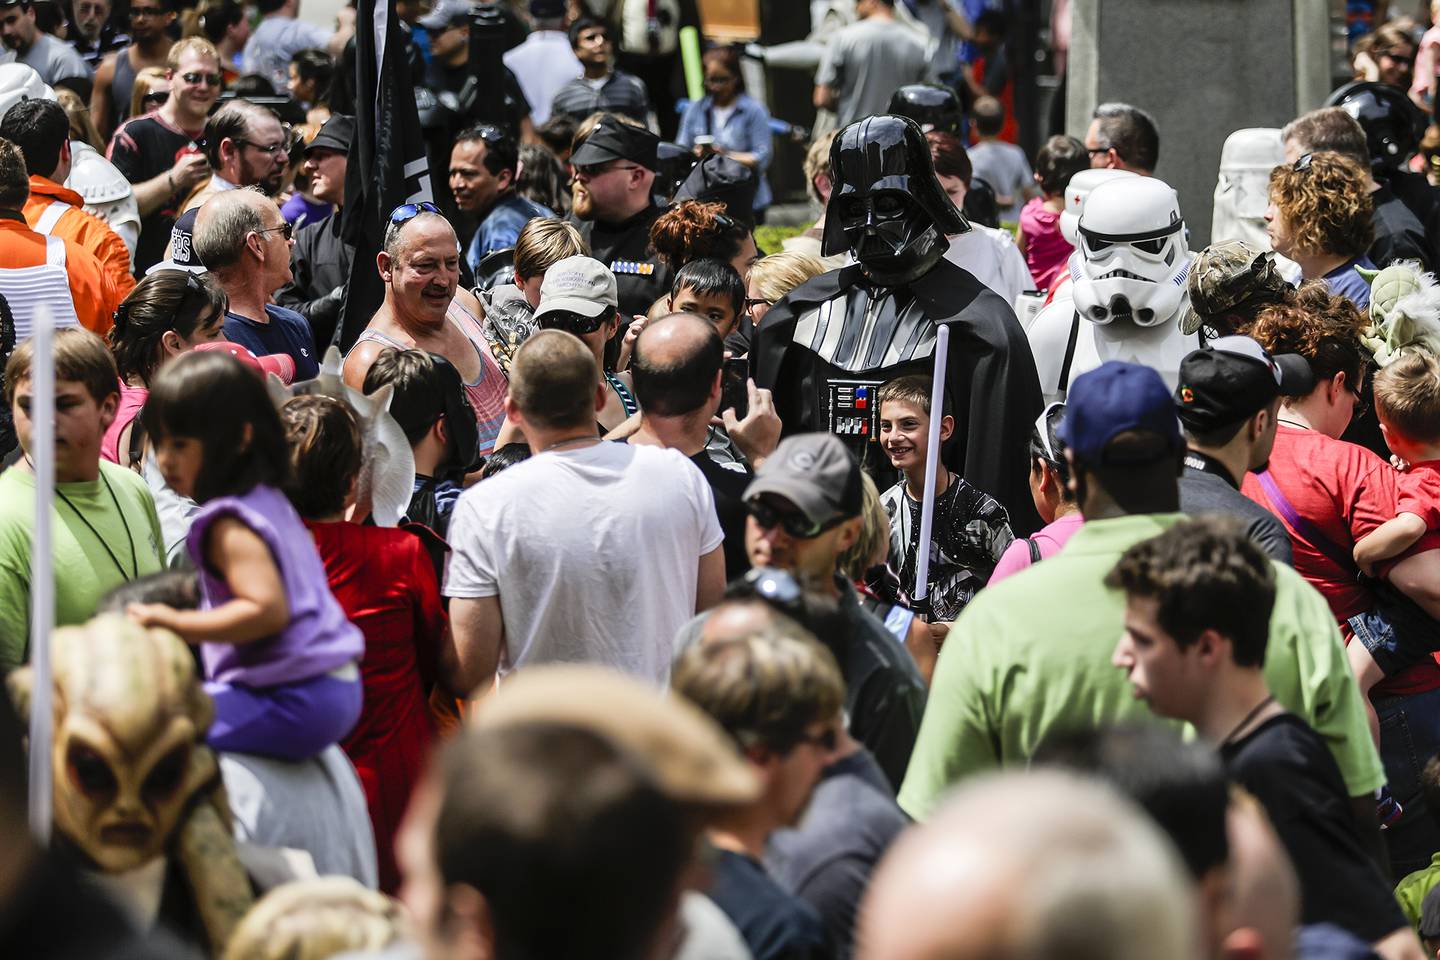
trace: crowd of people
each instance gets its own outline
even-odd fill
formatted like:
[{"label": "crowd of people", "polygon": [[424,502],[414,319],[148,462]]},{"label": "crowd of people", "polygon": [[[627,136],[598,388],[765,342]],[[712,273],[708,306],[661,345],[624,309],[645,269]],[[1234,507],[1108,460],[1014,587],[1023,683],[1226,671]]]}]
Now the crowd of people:
[{"label": "crowd of people", "polygon": [[[764,49],[710,41],[686,62],[691,0],[396,0],[434,191],[389,210],[376,257],[357,255],[352,167],[360,143],[354,6],[326,29],[300,17],[297,1],[0,0],[0,285],[0,664],[10,696],[0,703],[0,957],[675,958],[1364,958],[1440,956],[1440,290],[1440,126],[1431,125],[1440,31],[1397,16],[1355,43],[1356,78],[1281,129],[1238,131],[1224,146],[1211,243],[1193,252],[1156,123],[1142,104],[1100,104],[1081,139],[1054,134],[1031,155],[1017,144],[1008,5],[977,0],[856,0],[853,21],[827,37],[814,77],[815,121],[801,171],[776,170],[778,125],[753,84]],[[51,836],[30,833],[25,717],[50,706]],[[54,468],[50,572],[33,564],[41,468]],[[778,216],[799,173],[816,216],[761,248]],[[40,577],[53,578],[54,628],[31,622]],[[357,325],[350,293],[357,274],[384,292]],[[37,422],[37,385],[53,364],[54,424]],[[700,69],[702,97],[685,100],[681,66]],[[36,325],[54,325],[50,357],[37,356]]]}]

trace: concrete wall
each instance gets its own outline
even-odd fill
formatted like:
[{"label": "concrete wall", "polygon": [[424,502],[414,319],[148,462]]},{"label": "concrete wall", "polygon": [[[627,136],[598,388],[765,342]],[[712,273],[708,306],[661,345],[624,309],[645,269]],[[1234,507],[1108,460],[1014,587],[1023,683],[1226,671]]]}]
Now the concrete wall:
[{"label": "concrete wall", "polygon": [[1323,0],[1074,0],[1072,41],[1068,67],[1067,132],[1083,140],[1094,106],[1107,101],[1130,102],[1155,116],[1161,140],[1157,175],[1176,189],[1195,250],[1209,243],[1212,201],[1222,144],[1230,132],[1245,127],[1277,127],[1321,103],[1328,90],[1328,4]]}]

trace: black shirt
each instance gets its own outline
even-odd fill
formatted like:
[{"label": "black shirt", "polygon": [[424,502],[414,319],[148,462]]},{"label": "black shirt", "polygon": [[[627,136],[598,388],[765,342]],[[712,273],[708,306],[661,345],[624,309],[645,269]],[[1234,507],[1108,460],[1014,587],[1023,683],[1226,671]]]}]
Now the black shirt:
[{"label": "black shirt", "polygon": [[[521,121],[531,113],[531,107],[512,71],[502,66],[504,78],[504,113],[510,134],[518,139]],[[437,60],[432,60],[426,72],[426,81],[437,94],[446,93],[455,96],[459,95],[471,73],[468,63],[452,66],[444,64]],[[469,118],[461,117],[460,122],[462,126],[472,122]],[[447,155],[444,163],[450,162]]]},{"label": "black shirt", "polygon": [[1420,261],[1424,269],[1431,269],[1432,263],[1427,249],[1424,228],[1419,219],[1394,193],[1389,186],[1382,186],[1372,193],[1374,239],[1368,254],[1372,262],[1382,268],[1397,260],[1411,259]]},{"label": "black shirt", "polygon": [[[656,256],[650,242],[650,231],[653,224],[665,211],[664,207],[652,206],[617,224],[598,221],[587,221],[569,216],[591,248],[591,256],[607,266],[616,276],[619,308],[623,322],[633,315],[645,314],[656,300],[670,292],[672,274],[668,266]],[[625,329],[626,323],[622,322],[621,331]]]},{"label": "black shirt", "polygon": [[719,464],[704,449],[690,458],[704,476],[712,490],[716,512],[724,537],[723,545],[727,582],[742,576],[751,568],[745,545],[746,511],[743,494],[753,479],[753,474],[739,464]]},{"label": "black shirt", "polygon": [[1388,883],[1364,849],[1355,824],[1343,778],[1332,754],[1318,734],[1299,718],[1289,713],[1270,718],[1241,740],[1220,746],[1220,756],[1231,779],[1254,794],[1266,811],[1292,861],[1301,886],[1301,923],[1332,922],[1371,943],[1407,925]]},{"label": "black shirt", "polygon": [[[156,113],[126,121],[116,132],[110,146],[108,157],[121,174],[132,184],[142,183],[170,170],[184,152],[199,152],[199,145],[185,132],[168,124]],[[182,191],[176,191],[155,211],[141,219],[140,232],[134,259],[135,275],[143,277],[147,269],[164,258],[164,252],[170,240],[170,230],[178,216]]]},{"label": "black shirt", "polygon": [[1246,523],[1246,534],[1274,560],[1293,566],[1292,546],[1287,530],[1275,515],[1240,492],[1226,467],[1213,458],[1193,450],[1186,454],[1184,472],[1179,482],[1180,508],[1185,514],[1229,514]]},{"label": "black shirt", "polygon": [[819,917],[808,904],[784,891],[766,872],[761,864],[747,855],[726,850],[715,850],[710,888],[706,892],[736,926],[755,960],[807,960],[831,956]]}]

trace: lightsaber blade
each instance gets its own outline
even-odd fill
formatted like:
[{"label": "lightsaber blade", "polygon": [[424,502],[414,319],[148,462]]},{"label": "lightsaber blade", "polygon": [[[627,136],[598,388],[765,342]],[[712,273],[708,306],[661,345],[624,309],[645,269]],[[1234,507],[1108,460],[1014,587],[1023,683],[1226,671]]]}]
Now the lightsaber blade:
[{"label": "lightsaber blade", "polygon": [[918,554],[916,562],[916,582],[912,596],[917,602],[928,599],[928,576],[930,564],[937,468],[939,460],[941,422],[943,418],[946,364],[950,331],[947,324],[937,324],[927,449],[923,500],[921,506]]},{"label": "lightsaber blade", "polygon": [[52,779],[53,693],[50,636],[54,621],[54,598],[52,528],[55,465],[54,446],[55,412],[55,383],[53,350],[54,318],[48,306],[40,305],[35,314],[32,333],[33,356],[31,373],[33,434],[30,452],[35,484],[35,511],[31,566],[30,644],[32,677],[29,726],[29,818],[32,831],[42,845],[48,844],[51,831],[53,795]]}]

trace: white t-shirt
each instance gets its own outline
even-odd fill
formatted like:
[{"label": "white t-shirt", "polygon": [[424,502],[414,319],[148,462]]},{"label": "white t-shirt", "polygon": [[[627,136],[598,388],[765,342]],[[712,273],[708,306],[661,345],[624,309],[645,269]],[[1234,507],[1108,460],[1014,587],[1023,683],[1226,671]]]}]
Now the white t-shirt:
[{"label": "white t-shirt", "polygon": [[972,222],[970,231],[951,237],[945,258],[969,272],[1011,305],[1013,309],[1019,295],[1036,287],[1024,257],[1008,231]]},{"label": "white t-shirt", "polygon": [[583,68],[576,57],[564,31],[536,31],[530,33],[520,45],[504,53],[503,58],[506,67],[513,72],[531,108],[531,121],[537,126],[548,120],[555,93],[568,81],[582,76]]},{"label": "white t-shirt", "polygon": [[660,685],[668,683],[675,634],[695,613],[699,558],[719,547],[723,539],[708,482],[688,459],[675,450],[605,442],[593,446],[541,453],[464,492],[457,502],[447,537],[452,547],[445,580],[445,596],[464,598],[499,596],[506,638],[498,672],[499,678],[528,663],[585,662],[605,664]]}]

